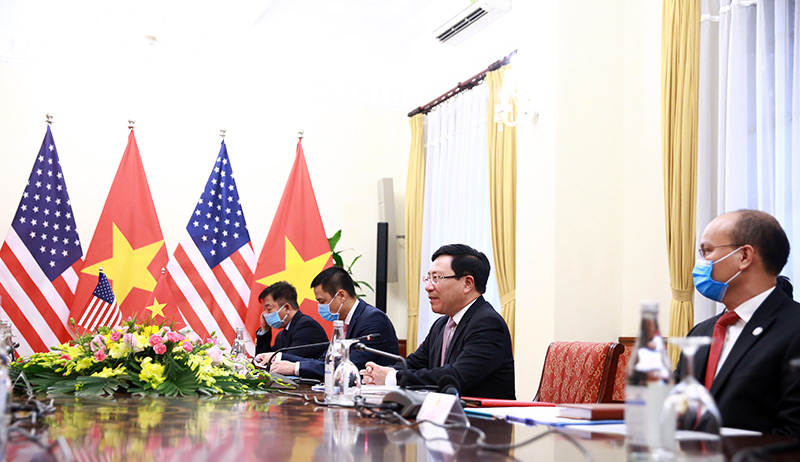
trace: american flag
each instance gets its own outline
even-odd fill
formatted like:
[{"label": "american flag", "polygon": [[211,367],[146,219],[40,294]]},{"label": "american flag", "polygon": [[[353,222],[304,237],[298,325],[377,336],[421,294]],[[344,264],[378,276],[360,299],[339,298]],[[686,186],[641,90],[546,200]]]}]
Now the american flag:
[{"label": "american flag", "polygon": [[20,346],[18,352],[23,355],[44,351],[70,338],[67,325],[70,306],[78,280],[78,273],[83,263],[83,254],[65,182],[51,130],[49,125],[11,227],[0,251],[0,296],[2,300],[2,317],[11,320]]},{"label": "american flag", "polygon": [[[236,327],[243,327],[253,272],[256,260],[246,225],[226,147],[224,140],[210,176],[177,247],[167,266],[167,276],[172,287],[174,298],[185,320],[194,331],[204,337],[215,331],[223,344],[230,345],[234,339]],[[247,344],[252,348],[252,341]]]},{"label": "american flag", "polygon": [[85,327],[88,331],[93,331],[99,326],[115,327],[122,321],[122,314],[106,275],[100,270],[98,277],[98,283],[93,293],[89,304],[80,319],[78,324]]}]

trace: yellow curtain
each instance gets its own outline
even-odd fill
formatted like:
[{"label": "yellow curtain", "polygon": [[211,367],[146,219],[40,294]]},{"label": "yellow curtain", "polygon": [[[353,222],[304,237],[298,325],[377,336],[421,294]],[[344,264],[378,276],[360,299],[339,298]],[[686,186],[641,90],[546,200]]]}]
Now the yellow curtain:
[{"label": "yellow curtain", "polygon": [[417,336],[419,303],[420,269],[424,192],[425,166],[424,139],[424,114],[418,114],[409,119],[409,123],[411,131],[411,141],[407,177],[405,207],[405,264],[406,288],[408,304],[407,349],[407,354],[414,352],[417,346]]},{"label": "yellow curtain", "polygon": [[[501,314],[508,325],[514,347],[515,317],[516,195],[516,127],[503,126],[501,121],[499,125],[494,122],[495,104],[499,102],[499,95],[503,85],[503,72],[511,66],[507,65],[495,71],[487,72],[486,81],[489,86],[488,149],[490,192],[492,239],[495,273],[497,278],[501,307]],[[516,106],[512,110],[512,115],[516,115]]]},{"label": "yellow curtain", "polygon": [[[672,298],[670,308],[669,336],[681,337],[686,335],[693,324],[693,282],[691,274],[694,263],[697,183],[698,104],[700,15],[700,2],[696,0],[665,0],[663,6],[662,29],[662,150],[664,169],[664,184],[667,245]],[[670,345],[669,352],[673,365],[677,364],[680,351]]]}]

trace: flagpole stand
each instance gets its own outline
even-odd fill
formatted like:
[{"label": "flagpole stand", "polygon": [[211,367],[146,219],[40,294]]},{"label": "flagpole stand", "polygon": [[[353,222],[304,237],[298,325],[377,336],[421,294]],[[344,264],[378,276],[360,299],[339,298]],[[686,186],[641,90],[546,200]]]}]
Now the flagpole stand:
[{"label": "flagpole stand", "polygon": [[52,115],[49,113],[47,113],[46,116],[46,122],[48,125],[48,126],[52,125],[53,121],[53,115]]}]

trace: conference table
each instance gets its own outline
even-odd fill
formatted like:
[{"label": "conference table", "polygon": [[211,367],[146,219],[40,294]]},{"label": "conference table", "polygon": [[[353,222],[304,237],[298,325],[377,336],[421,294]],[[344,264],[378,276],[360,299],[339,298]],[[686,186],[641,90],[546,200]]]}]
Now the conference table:
[{"label": "conference table", "polygon": [[[237,397],[206,397],[144,398],[125,396],[105,397],[40,397],[41,401],[51,402],[56,412],[38,419],[35,425],[21,425],[31,436],[25,439],[22,432],[12,432],[6,447],[6,461],[50,460],[65,461],[212,461],[216,462],[277,461],[479,461],[486,462],[507,460],[564,462],[589,460],[600,461],[625,461],[625,442],[622,436],[595,434],[578,430],[562,432],[539,426],[529,426],[470,416],[471,425],[483,431],[489,444],[507,445],[537,438],[534,442],[516,448],[497,451],[481,450],[475,446],[476,432],[463,429],[421,429],[360,416],[354,409],[319,406],[313,399],[322,397],[306,389],[292,392],[279,392]],[[782,441],[769,437],[726,439],[725,448],[728,459],[738,449],[750,445]],[[16,397],[15,402],[24,402],[23,397]]]}]

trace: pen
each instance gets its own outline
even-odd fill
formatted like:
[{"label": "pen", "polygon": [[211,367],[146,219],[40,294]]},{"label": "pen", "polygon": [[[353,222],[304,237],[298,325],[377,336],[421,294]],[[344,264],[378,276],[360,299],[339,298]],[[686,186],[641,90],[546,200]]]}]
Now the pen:
[{"label": "pen", "polygon": [[526,425],[533,426],[537,425],[537,423],[534,419],[528,418],[517,417],[509,415],[506,416],[506,421],[520,423],[522,423]]}]

